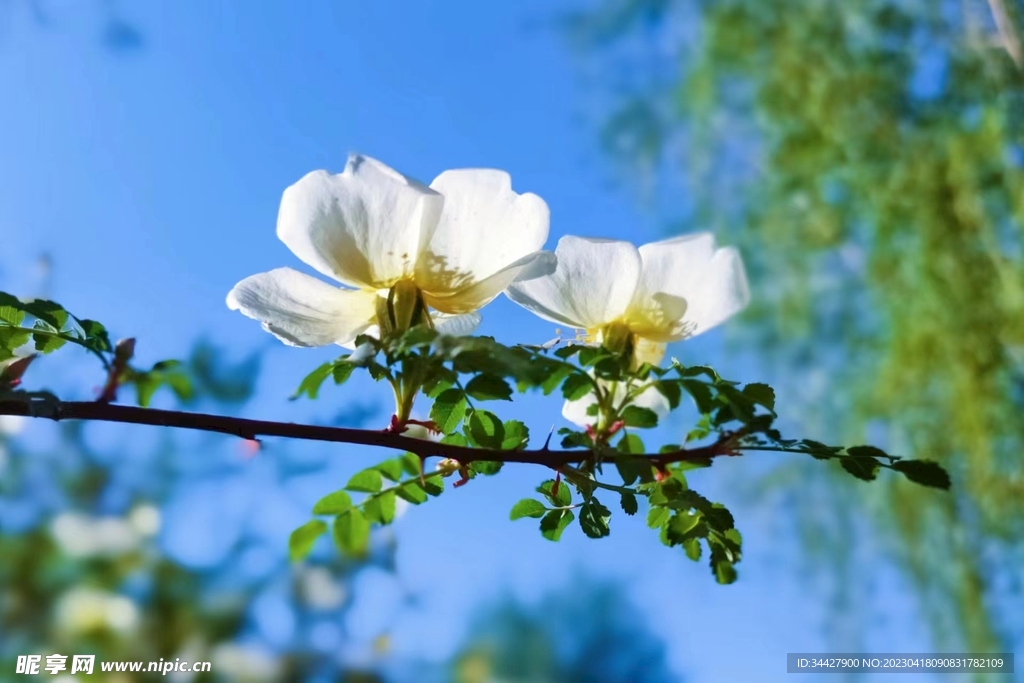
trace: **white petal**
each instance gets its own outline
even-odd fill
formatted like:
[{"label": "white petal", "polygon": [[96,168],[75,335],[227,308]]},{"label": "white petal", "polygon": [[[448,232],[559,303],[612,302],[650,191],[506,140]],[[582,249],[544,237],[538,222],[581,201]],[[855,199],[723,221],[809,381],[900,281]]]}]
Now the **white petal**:
[{"label": "white petal", "polygon": [[562,410],[562,416],[570,422],[580,427],[585,427],[589,425],[596,425],[599,416],[587,414],[588,408],[596,403],[596,398],[592,393],[576,401],[565,401]]},{"label": "white petal", "polygon": [[451,314],[459,314],[475,311],[487,304],[504,291],[513,282],[531,279],[553,273],[557,262],[554,253],[542,251],[530,254],[516,261],[494,274],[470,286],[466,289],[447,295],[438,296],[429,292],[424,292],[425,301],[432,307],[440,311]]},{"label": "white petal", "polygon": [[719,324],[745,307],[749,300],[749,291],[741,257],[734,248],[716,249],[714,235],[706,232],[683,236],[642,246],[639,251],[643,261],[643,270],[630,312],[631,326],[635,331],[656,341],[667,342],[699,334]]},{"label": "white petal", "polygon": [[641,260],[637,249],[630,243],[621,241],[567,236],[560,239],[555,252],[557,262],[554,274],[513,283],[506,291],[507,296],[515,302],[547,320],[577,328],[593,329],[622,317],[632,299],[640,276]]},{"label": "white petal", "polygon": [[261,321],[264,327],[288,345],[309,347],[349,342],[375,322],[375,295],[364,292],[343,290],[289,268],[281,268],[246,278],[237,284],[228,295],[227,304],[230,309],[238,310],[248,317]]},{"label": "white petal", "polygon": [[352,154],[343,173],[334,175],[321,170],[310,173],[285,190],[280,207],[277,226],[278,237],[303,261],[322,273],[354,287],[373,289],[388,287],[400,278],[412,275],[419,253],[435,228],[444,200],[436,192],[371,158]]},{"label": "white petal", "polygon": [[[589,394],[578,401],[566,401],[563,406],[562,414],[565,419],[579,426],[596,425],[599,417],[587,414],[588,408],[596,403],[596,398],[593,394]],[[649,387],[633,400],[632,405],[649,409],[653,411],[661,418],[670,412],[670,406],[667,399],[653,387]],[[618,384],[615,388],[613,399],[617,404],[625,399],[626,393],[624,385]],[[607,383],[601,382],[602,386],[607,387]]]},{"label": "white petal", "polygon": [[[513,191],[509,174],[494,169],[460,169],[443,172],[431,184],[431,188],[444,196],[444,206],[437,224],[416,266],[416,282],[439,310],[455,313],[468,312],[480,308],[500,293],[531,261],[526,259],[540,250],[547,240],[549,229],[549,209],[541,198],[531,193],[518,194]],[[444,308],[446,300],[455,304]]]},{"label": "white petal", "polygon": [[435,329],[442,334],[450,336],[463,336],[471,334],[478,327],[481,322],[481,316],[476,312],[459,315],[450,315],[442,313],[436,313],[432,314]]}]

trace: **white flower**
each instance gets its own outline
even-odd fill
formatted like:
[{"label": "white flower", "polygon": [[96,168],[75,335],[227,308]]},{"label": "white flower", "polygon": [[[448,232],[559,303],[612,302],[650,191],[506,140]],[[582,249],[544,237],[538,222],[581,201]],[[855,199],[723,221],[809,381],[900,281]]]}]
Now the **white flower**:
[{"label": "white flower", "polygon": [[[562,412],[563,418],[579,426],[594,425],[598,420],[598,416],[588,414],[587,410],[598,402],[593,393],[589,393],[582,398],[574,401],[565,401]],[[629,405],[650,409],[660,417],[665,415],[670,411],[670,406],[666,397],[655,388],[651,387],[644,390],[631,400]],[[613,383],[611,401],[617,407],[621,406],[623,402],[627,397],[627,387],[622,383]],[[602,380],[601,384],[605,389],[609,389],[608,384]]]},{"label": "white flower", "polygon": [[480,319],[475,312],[498,295],[515,279],[552,271],[553,255],[540,251],[548,236],[549,212],[546,203],[536,195],[514,193],[508,173],[486,169],[446,170],[427,187],[370,158],[352,154],[343,173],[332,176],[324,171],[311,172],[283,193],[276,233],[295,255],[314,269],[346,286],[341,289],[287,267],[249,277],[237,284],[226,299],[229,307],[262,322],[264,327],[287,344],[297,346],[350,345],[360,333],[376,334],[388,310],[389,295],[399,317],[398,328],[408,323],[415,310],[424,305],[439,313],[431,316],[444,331],[461,334],[470,331]]},{"label": "white flower", "polygon": [[134,602],[127,597],[109,592],[86,587],[74,587],[62,595],[56,606],[58,622],[63,629],[73,633],[80,633],[108,629],[124,632],[128,632],[136,628],[139,618],[138,609]]},{"label": "white flower", "polygon": [[740,254],[733,248],[716,249],[713,234],[697,233],[644,245],[638,249],[629,242],[568,236],[561,238],[556,248],[557,266],[553,273],[510,285],[507,297],[545,319],[586,331],[591,340],[600,342],[615,337],[632,344],[639,360],[656,363],[663,357],[666,343],[697,335],[719,324],[742,309],[749,302],[749,291]]},{"label": "white flower", "polygon": [[[635,367],[647,362],[657,365],[662,360],[667,343],[697,335],[717,325],[742,309],[749,302],[749,291],[741,257],[734,248],[717,249],[711,233],[697,233],[635,247],[629,242],[568,236],[561,239],[556,248],[557,265],[554,273],[510,285],[506,296],[544,319],[586,331],[586,340],[631,353]],[[562,414],[577,425],[593,424],[596,419],[585,412],[594,401],[592,397],[566,404]],[[663,396],[652,388],[639,395],[633,403],[664,414],[669,407]],[[625,398],[624,387],[613,387],[613,399],[618,402]]]}]

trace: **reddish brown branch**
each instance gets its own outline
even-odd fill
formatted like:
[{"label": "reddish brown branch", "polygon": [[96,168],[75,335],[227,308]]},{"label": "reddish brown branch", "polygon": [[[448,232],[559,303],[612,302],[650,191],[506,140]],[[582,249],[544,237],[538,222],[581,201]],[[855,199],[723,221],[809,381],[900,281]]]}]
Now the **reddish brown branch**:
[{"label": "reddish brown branch", "polygon": [[[423,458],[436,456],[455,460],[462,464],[478,461],[537,464],[553,468],[586,460],[592,454],[585,450],[556,450],[545,448],[534,450],[496,450],[437,443],[390,432],[248,419],[217,415],[116,405],[99,402],[43,401],[31,403],[24,398],[0,398],[0,415],[13,415],[63,420],[86,420],[190,429],[231,435],[250,440],[264,436],[375,446],[410,452]],[[725,455],[736,455],[735,435],[725,435],[717,442],[709,445],[664,453],[634,456],[662,466],[669,463],[698,460]]]}]

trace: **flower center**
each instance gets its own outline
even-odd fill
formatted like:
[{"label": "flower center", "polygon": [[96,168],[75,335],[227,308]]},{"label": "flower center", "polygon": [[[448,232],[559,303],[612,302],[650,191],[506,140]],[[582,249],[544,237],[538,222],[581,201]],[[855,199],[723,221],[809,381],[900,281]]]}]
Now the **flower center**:
[{"label": "flower center", "polygon": [[432,325],[432,321],[423,298],[422,292],[412,280],[400,280],[387,291],[387,295],[378,297],[377,302],[377,319],[383,337],[399,334],[417,325],[423,324]]}]

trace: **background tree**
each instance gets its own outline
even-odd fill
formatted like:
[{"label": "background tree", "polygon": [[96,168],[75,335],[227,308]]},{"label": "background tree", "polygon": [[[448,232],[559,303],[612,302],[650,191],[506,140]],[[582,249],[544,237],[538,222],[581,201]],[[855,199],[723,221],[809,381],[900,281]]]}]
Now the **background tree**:
[{"label": "background tree", "polygon": [[[773,472],[769,482],[814,481],[830,505],[815,496],[790,497],[809,549],[834,560],[836,604],[849,606],[873,574],[852,564],[851,536],[880,536],[920,591],[920,606],[939,647],[987,651],[1021,642],[1019,564],[1024,540],[1022,449],[1024,438],[1024,298],[1022,108],[1024,81],[1020,60],[1020,5],[1013,0],[797,2],[608,0],[595,11],[570,18],[571,34],[583,48],[605,103],[601,134],[605,147],[673,230],[714,227],[742,245],[757,296],[744,318],[747,337],[758,342],[783,396],[804,397],[808,430],[841,424],[844,439],[883,442],[894,452],[937,459],[953,471],[955,497],[928,497],[894,479],[869,491],[793,463]],[[869,512],[870,528],[859,522]]]}]

